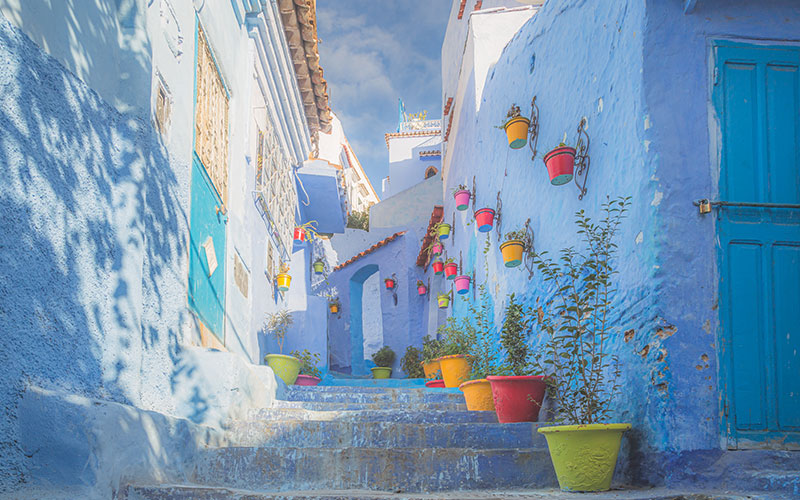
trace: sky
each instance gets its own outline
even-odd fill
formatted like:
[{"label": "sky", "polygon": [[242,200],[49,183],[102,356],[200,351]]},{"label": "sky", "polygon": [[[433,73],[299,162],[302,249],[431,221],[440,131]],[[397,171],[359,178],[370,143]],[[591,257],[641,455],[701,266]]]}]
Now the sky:
[{"label": "sky", "polygon": [[380,197],[381,181],[388,173],[388,153],[383,133],[395,131],[398,123],[398,97],[403,99],[407,114],[427,110],[429,119],[441,118],[441,49],[452,0],[317,0],[317,23],[321,64],[327,82],[331,108],[341,121],[349,141]]}]

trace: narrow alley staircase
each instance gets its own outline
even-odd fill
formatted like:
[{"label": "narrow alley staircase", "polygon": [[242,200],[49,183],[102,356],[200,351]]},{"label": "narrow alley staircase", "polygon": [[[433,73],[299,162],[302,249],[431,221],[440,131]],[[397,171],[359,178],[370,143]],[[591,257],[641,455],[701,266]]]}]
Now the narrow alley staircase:
[{"label": "narrow alley staircase", "polygon": [[[467,412],[461,393],[443,389],[329,386],[305,387],[293,386],[287,389],[287,399],[276,401],[273,407],[253,412],[246,421],[234,423],[230,433],[231,446],[202,451],[195,465],[192,485],[129,486],[128,500],[151,499],[322,499],[337,498],[370,499],[399,493],[402,498],[430,498],[425,493],[477,490],[510,490],[556,487],[556,481],[545,442],[533,423],[498,424],[494,412]],[[472,498],[465,492],[451,498]]]}]

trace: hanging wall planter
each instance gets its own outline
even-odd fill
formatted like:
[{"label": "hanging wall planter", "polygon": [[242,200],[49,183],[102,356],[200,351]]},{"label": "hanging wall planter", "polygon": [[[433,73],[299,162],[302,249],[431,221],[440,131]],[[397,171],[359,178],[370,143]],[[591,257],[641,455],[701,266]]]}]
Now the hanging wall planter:
[{"label": "hanging wall planter", "polygon": [[294,240],[300,242],[301,242],[305,241],[305,237],[306,237],[304,229],[301,227],[295,227],[294,232]]},{"label": "hanging wall planter", "polygon": [[332,314],[337,314],[339,310],[339,304],[337,303],[333,303],[329,304],[329,309]]},{"label": "hanging wall planter", "polygon": [[475,212],[474,216],[476,221],[477,227],[479,232],[488,232],[492,230],[494,221],[495,211],[490,208],[482,208]]},{"label": "hanging wall planter", "polygon": [[469,206],[471,195],[470,191],[466,189],[465,185],[459,185],[458,189],[454,193],[455,204],[457,210],[462,211],[466,210]]},{"label": "hanging wall planter", "polygon": [[396,282],[394,278],[387,278],[383,281],[385,281],[385,286],[387,290],[391,290],[395,288],[396,286]]},{"label": "hanging wall planter", "polygon": [[519,266],[522,262],[524,247],[524,242],[520,239],[508,239],[499,246],[503,257],[505,267],[511,268]]},{"label": "hanging wall planter", "polygon": [[439,260],[435,260],[432,265],[433,270],[435,275],[441,275],[443,272],[444,265],[443,261]]},{"label": "hanging wall planter", "polygon": [[279,291],[284,292],[288,291],[290,286],[292,277],[286,273],[281,273],[277,275],[277,287]]},{"label": "hanging wall planter", "polygon": [[427,292],[427,288],[425,284],[425,283],[418,279],[417,283],[418,295],[422,296],[426,294]]},{"label": "hanging wall planter", "polygon": [[437,297],[438,307],[441,309],[446,309],[449,305],[450,299],[450,295],[448,294],[439,294]]},{"label": "hanging wall planter", "polygon": [[313,267],[315,274],[323,274],[325,266],[324,262],[320,260],[314,262]]},{"label": "hanging wall planter", "polygon": [[506,132],[509,145],[512,149],[519,149],[525,146],[527,139],[530,122],[528,118],[521,116],[519,106],[513,104],[507,113],[506,120],[502,127]]},{"label": "hanging wall planter", "polygon": [[443,246],[440,242],[436,242],[432,244],[431,249],[432,253],[435,257],[441,255],[443,252]]},{"label": "hanging wall planter", "polygon": [[468,293],[470,288],[470,280],[471,280],[470,276],[464,275],[455,277],[454,283],[457,294],[463,295]]},{"label": "hanging wall planter", "polygon": [[449,262],[444,265],[444,273],[447,280],[451,280],[455,279],[455,278],[458,273],[458,265],[453,262]]},{"label": "hanging wall planter", "polygon": [[437,227],[438,236],[440,240],[444,240],[450,237],[451,229],[451,225],[447,223],[439,223]]},{"label": "hanging wall planter", "polygon": [[574,166],[576,153],[576,149],[561,143],[560,146],[552,150],[545,155],[543,160],[547,168],[550,180],[552,185],[562,185],[569,182],[573,179]]}]

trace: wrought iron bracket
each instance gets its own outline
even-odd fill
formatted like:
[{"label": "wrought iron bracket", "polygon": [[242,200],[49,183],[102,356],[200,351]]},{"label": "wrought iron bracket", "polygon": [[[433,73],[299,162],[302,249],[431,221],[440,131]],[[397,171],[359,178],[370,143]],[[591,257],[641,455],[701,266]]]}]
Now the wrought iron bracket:
[{"label": "wrought iron bracket", "polygon": [[574,179],[575,184],[579,191],[578,199],[582,200],[587,191],[586,185],[587,183],[590,164],[589,148],[590,144],[590,139],[586,130],[587,122],[586,117],[582,117],[577,129],[576,148]]},{"label": "wrought iron bracket", "polygon": [[528,131],[529,136],[528,143],[529,147],[532,151],[532,155],[531,159],[534,161],[537,155],[537,150],[539,131],[539,110],[536,101],[536,96],[533,96],[531,103],[530,121]]},{"label": "wrought iron bracket", "polygon": [[451,245],[455,245],[455,230],[456,226],[455,221],[455,214],[454,212],[452,217],[451,224],[451,230],[450,235]]},{"label": "wrought iron bracket", "polygon": [[535,254],[534,245],[534,234],[533,230],[530,226],[530,217],[525,221],[524,230],[525,234],[523,240],[523,262],[525,267],[529,273],[528,279],[530,280],[534,273],[534,266],[533,259]]},{"label": "wrought iron bracket", "polygon": [[497,193],[497,199],[495,213],[495,220],[497,237],[498,241],[501,241],[502,237],[501,225],[502,219],[501,220],[502,206],[501,194],[499,190]]},{"label": "wrought iron bracket", "polygon": [[473,176],[472,183],[471,196],[472,212],[474,213],[476,205],[477,189],[476,178],[477,177]]},{"label": "wrought iron bracket", "polygon": [[394,285],[392,289],[392,294],[395,307],[398,303],[397,292],[398,282],[397,280],[396,273],[392,273],[392,279],[394,283]]},{"label": "wrought iron bracket", "polygon": [[473,269],[471,276],[471,281],[470,285],[472,289],[473,300],[476,300],[476,293],[475,288],[476,290],[475,274],[475,270]]}]

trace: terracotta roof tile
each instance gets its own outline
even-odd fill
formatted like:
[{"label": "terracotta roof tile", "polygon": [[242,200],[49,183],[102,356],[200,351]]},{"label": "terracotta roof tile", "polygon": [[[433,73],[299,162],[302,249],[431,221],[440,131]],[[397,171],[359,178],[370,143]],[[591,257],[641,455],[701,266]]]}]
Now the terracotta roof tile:
[{"label": "terracotta roof tile", "polygon": [[361,252],[355,256],[349,259],[343,263],[337,266],[332,270],[336,271],[339,270],[349,265],[363,257],[375,251],[400,237],[400,236],[404,235],[406,231],[401,231],[394,234],[374,244],[367,249]]},{"label": "terracotta roof tile", "polygon": [[389,147],[389,139],[399,137],[429,136],[435,136],[441,134],[441,129],[435,130],[422,130],[402,132],[385,133],[385,140],[387,148]]},{"label": "terracotta roof tile", "polygon": [[449,114],[453,99],[452,97],[449,97],[446,103],[444,110],[444,116],[446,116]]},{"label": "terracotta roof tile", "polygon": [[482,1],[484,0],[477,0],[477,1],[473,9],[473,11],[475,11],[480,10],[482,6]]},{"label": "terracotta roof tile", "polygon": [[426,251],[434,238],[431,234],[433,227],[443,219],[443,206],[437,204],[433,209],[431,216],[421,248],[416,261],[416,264],[421,267],[426,267],[430,260],[430,252]]},{"label": "terracotta roof tile", "polygon": [[458,17],[457,17],[459,20],[462,19],[466,4],[466,1],[468,0],[461,0],[458,15]]},{"label": "terracotta roof tile", "polygon": [[444,138],[444,142],[448,141],[451,128],[454,114],[453,112],[452,114],[450,114],[446,131]]},{"label": "terracotta roof tile", "polygon": [[419,152],[419,156],[420,158],[427,157],[432,157],[441,156],[441,151],[437,150],[431,150],[427,151],[423,151]]}]

